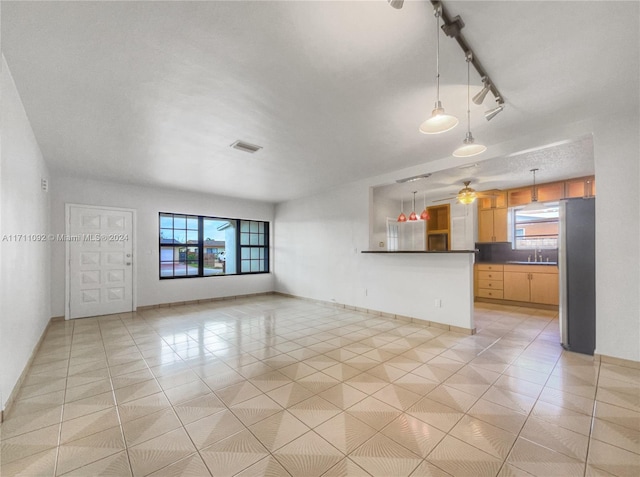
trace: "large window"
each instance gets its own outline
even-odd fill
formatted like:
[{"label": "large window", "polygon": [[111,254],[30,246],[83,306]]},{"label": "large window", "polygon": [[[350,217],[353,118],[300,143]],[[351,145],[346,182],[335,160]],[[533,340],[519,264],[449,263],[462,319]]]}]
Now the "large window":
[{"label": "large window", "polygon": [[558,249],[559,219],[559,207],[557,203],[553,204],[542,204],[537,208],[531,208],[529,207],[512,209],[512,227],[514,248],[519,250],[528,249]]},{"label": "large window", "polygon": [[160,278],[181,278],[258,273],[269,273],[268,249],[269,233],[268,222],[167,213],[159,213]]}]

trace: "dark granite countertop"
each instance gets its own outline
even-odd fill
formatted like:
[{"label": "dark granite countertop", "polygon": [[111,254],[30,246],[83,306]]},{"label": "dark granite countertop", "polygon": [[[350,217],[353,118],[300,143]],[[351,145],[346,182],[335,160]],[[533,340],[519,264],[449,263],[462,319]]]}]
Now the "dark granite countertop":
[{"label": "dark granite countertop", "polygon": [[488,264],[511,265],[537,265],[552,266],[556,266],[559,264],[556,262],[539,262],[517,261],[479,261],[475,263],[482,264]]},{"label": "dark granite countertop", "polygon": [[476,250],[461,250],[439,251],[401,251],[403,250],[395,251],[385,251],[369,250],[365,250],[360,253],[381,254],[449,254],[472,253],[476,253]]}]

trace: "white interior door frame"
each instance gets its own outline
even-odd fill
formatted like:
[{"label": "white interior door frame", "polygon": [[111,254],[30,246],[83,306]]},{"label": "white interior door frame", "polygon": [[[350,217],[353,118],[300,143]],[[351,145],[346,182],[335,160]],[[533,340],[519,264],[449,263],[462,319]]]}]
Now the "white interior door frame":
[{"label": "white interior door frame", "polygon": [[[129,212],[132,216],[132,238],[131,236],[133,254],[132,273],[132,312],[137,309],[137,238],[137,232],[136,228],[137,224],[136,210],[134,209],[115,207],[88,205],[83,204],[65,203],[65,235],[70,237],[70,226],[71,208],[76,207],[80,208],[110,211]],[[65,320],[69,320],[71,316],[70,309],[70,295],[71,291],[70,280],[70,241],[65,239]]]}]

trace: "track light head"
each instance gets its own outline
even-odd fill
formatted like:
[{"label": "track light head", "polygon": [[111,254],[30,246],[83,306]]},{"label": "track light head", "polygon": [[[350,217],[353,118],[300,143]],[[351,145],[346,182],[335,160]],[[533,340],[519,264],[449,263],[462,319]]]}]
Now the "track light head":
[{"label": "track light head", "polygon": [[387,0],[390,6],[394,8],[395,9],[401,9],[403,6],[404,0]]},{"label": "track light head", "polygon": [[498,106],[485,112],[484,115],[487,121],[489,121],[502,111],[503,111],[504,107],[503,104],[498,104]]},{"label": "track light head", "polygon": [[481,90],[472,98],[473,103],[477,104],[478,105],[482,104],[486,96],[490,90],[490,84],[487,77],[483,77],[483,86]]}]

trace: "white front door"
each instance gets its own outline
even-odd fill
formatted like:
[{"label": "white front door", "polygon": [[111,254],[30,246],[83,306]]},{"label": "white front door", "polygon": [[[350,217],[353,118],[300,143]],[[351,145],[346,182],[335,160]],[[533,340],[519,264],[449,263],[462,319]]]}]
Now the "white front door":
[{"label": "white front door", "polygon": [[67,233],[65,239],[67,244],[68,276],[68,319],[133,311],[133,211],[96,207],[67,205]]}]

